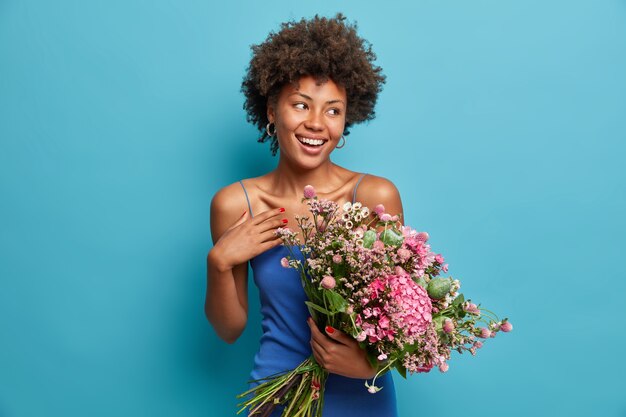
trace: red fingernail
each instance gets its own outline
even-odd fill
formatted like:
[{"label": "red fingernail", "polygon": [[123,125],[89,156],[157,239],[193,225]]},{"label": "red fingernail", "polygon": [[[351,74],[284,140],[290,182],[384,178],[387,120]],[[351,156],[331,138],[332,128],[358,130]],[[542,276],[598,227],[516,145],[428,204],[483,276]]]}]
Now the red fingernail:
[{"label": "red fingernail", "polygon": [[279,212],[285,212],[285,208],[279,208]]},{"label": "red fingernail", "polygon": [[283,224],[284,223],[288,223],[288,219],[282,219]]},{"label": "red fingernail", "polygon": [[333,334],[335,330],[334,328],[330,326],[326,326],[326,328],[325,329],[327,333],[332,334]]}]

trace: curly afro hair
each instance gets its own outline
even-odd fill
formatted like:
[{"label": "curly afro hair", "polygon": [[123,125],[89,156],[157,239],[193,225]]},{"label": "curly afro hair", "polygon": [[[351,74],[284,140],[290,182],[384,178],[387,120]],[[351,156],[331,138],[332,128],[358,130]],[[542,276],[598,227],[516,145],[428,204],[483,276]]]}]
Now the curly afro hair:
[{"label": "curly afro hair", "polygon": [[375,115],[374,109],[378,95],[385,81],[382,69],[374,64],[376,57],[369,43],[358,36],[356,24],[349,24],[340,12],[333,18],[328,18],[316,16],[309,20],[305,19],[283,23],[279,32],[271,32],[263,43],[251,47],[253,55],[242,84],[242,91],[245,96],[244,108],[247,113],[247,120],[257,126],[262,133],[259,142],[271,141],[271,151],[274,156],[278,149],[277,137],[271,137],[266,133],[268,100],[275,100],[283,86],[289,83],[297,85],[299,78],[306,75],[314,76],[321,81],[329,79],[346,89],[347,101],[345,135],[349,133],[347,129],[354,124],[373,119]]}]

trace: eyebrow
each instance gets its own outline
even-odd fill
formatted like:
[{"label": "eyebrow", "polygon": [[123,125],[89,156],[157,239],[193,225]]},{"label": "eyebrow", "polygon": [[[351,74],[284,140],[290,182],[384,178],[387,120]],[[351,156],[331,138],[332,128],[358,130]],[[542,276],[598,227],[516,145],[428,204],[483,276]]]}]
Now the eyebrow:
[{"label": "eyebrow", "polygon": [[[313,98],[305,94],[299,92],[295,92],[290,95],[298,95],[302,97],[311,101],[314,101]],[[335,100],[330,100],[325,103],[327,104],[341,103],[345,104],[343,100],[339,99],[333,99]]]}]

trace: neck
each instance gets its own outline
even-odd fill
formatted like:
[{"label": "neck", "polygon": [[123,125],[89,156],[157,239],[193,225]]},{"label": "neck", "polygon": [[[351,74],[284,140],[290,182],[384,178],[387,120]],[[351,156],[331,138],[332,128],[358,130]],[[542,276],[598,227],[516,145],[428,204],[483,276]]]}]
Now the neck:
[{"label": "neck", "polygon": [[306,185],[311,185],[322,194],[329,192],[341,185],[341,180],[338,176],[340,168],[329,159],[317,167],[311,169],[295,166],[280,158],[278,165],[274,172],[272,180],[272,187],[275,192],[282,195],[286,195],[301,196]]}]

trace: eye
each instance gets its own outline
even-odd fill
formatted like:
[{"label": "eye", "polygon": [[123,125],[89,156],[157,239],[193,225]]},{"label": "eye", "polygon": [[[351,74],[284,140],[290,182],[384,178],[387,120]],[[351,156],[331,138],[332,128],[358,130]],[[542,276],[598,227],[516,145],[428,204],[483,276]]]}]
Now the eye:
[{"label": "eye", "polygon": [[332,115],[336,116],[341,114],[341,113],[340,109],[336,108],[332,108],[327,111]]},{"label": "eye", "polygon": [[307,104],[302,102],[297,102],[299,103],[295,103],[294,106],[296,109],[303,110],[307,109]]}]

